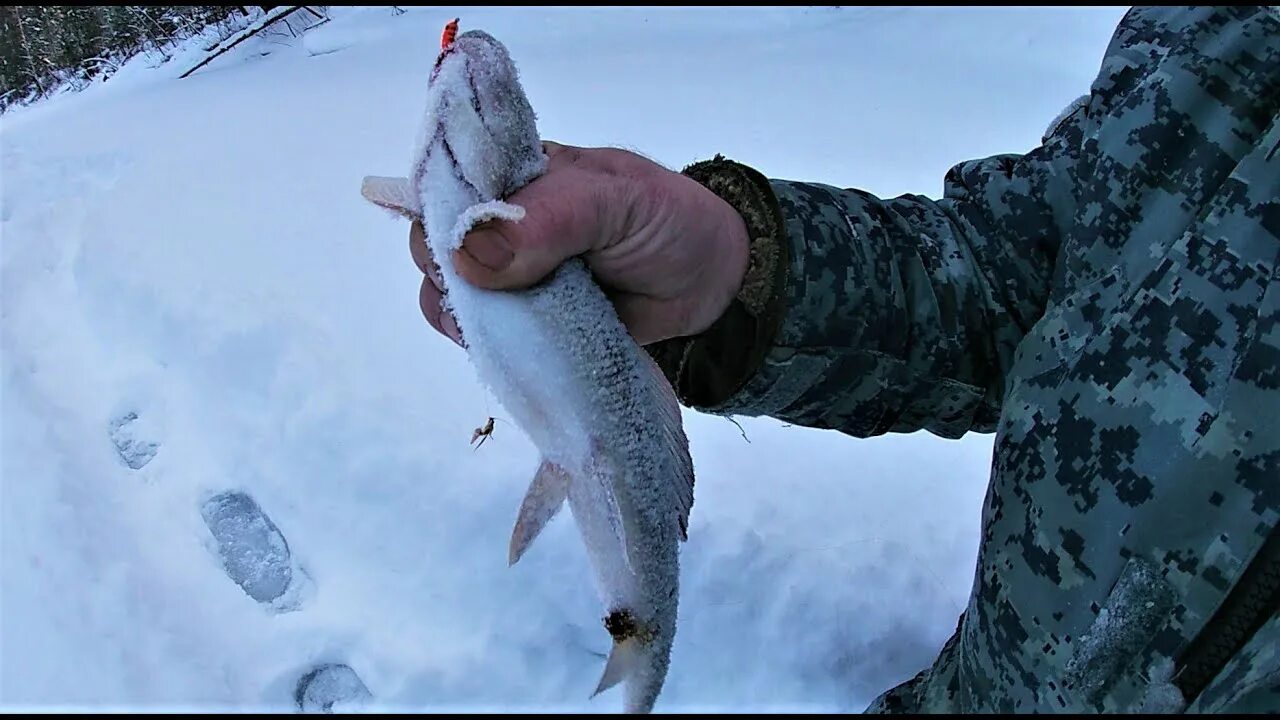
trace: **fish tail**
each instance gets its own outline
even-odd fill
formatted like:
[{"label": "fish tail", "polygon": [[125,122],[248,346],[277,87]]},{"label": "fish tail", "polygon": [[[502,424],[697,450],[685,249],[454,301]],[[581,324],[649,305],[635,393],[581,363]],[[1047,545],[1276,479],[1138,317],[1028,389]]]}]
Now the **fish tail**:
[{"label": "fish tail", "polygon": [[591,697],[595,696],[613,687],[634,673],[639,665],[641,645],[640,639],[632,637],[615,642],[608,657],[604,671],[596,688]]}]

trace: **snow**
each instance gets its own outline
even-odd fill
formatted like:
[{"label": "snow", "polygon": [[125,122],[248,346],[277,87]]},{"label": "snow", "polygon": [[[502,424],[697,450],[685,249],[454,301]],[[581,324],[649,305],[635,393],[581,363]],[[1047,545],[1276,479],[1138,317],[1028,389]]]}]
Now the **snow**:
[{"label": "snow", "polygon": [[[0,697],[3,709],[292,710],[303,677],[328,664],[355,672],[335,680],[364,710],[616,710],[616,691],[588,700],[608,647],[582,544],[567,515],[555,519],[516,568],[506,567],[510,525],[538,461],[531,443],[502,418],[458,349],[421,320],[406,227],[358,196],[364,174],[402,175],[425,104],[425,80],[451,9],[333,8],[333,20],[300,39],[254,37],[184,80],[185,59],[150,69],[135,61],[104,83],[0,116]],[[1034,147],[1046,122],[1089,87],[1121,8],[822,8],[465,9],[461,28],[483,28],[508,45],[548,140],[632,148],[674,169],[719,152],[776,176],[858,187],[883,195],[940,193],[944,171],[956,161]],[[660,710],[860,710],[881,691],[925,667],[952,631],[970,589],[992,441],[987,435],[952,442],[921,434],[860,440],[763,419],[741,419],[749,444],[731,422],[685,411],[699,487],[682,561],[681,619]],[[200,507],[221,492],[243,492],[269,517],[312,586],[288,613],[257,602],[229,577]],[[473,429],[497,412],[497,432],[478,452],[468,444]],[[156,450],[135,470],[120,446]],[[112,428],[133,413],[126,443]]]}]

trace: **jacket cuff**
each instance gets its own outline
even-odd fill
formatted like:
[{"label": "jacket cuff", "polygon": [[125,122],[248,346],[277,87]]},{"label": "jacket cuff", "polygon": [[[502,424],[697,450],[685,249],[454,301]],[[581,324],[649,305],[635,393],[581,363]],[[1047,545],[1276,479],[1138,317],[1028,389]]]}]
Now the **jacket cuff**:
[{"label": "jacket cuff", "polygon": [[759,370],[775,339],[787,309],[787,287],[790,271],[790,252],[780,205],[767,179],[752,168],[717,155],[712,159],[687,166],[682,173],[703,185],[734,208],[744,220],[750,244],[748,265],[740,290],[723,314],[706,330],[695,336],[674,338],[647,346],[684,405],[707,412],[733,411],[725,406]]}]

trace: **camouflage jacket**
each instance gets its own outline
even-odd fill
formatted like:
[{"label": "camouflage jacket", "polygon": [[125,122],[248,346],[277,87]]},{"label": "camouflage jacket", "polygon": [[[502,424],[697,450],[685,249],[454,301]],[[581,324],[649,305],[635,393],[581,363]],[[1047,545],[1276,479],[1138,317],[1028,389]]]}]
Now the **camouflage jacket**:
[{"label": "camouflage jacket", "polygon": [[1139,709],[1280,710],[1280,265],[1280,18],[1272,8],[1134,8],[1120,23],[1089,93],[1065,113],[1031,152],[960,163],[946,175],[944,198],[879,198],[858,190],[772,179],[720,157],[685,170],[740,210],[752,236],[751,265],[738,300],[708,332],[650,347],[687,405],[712,413],[766,416],[861,437],[923,429],[950,439],[971,432],[996,433],[973,593],[954,633],[932,667],[873,702],[872,711],[1119,711]]}]

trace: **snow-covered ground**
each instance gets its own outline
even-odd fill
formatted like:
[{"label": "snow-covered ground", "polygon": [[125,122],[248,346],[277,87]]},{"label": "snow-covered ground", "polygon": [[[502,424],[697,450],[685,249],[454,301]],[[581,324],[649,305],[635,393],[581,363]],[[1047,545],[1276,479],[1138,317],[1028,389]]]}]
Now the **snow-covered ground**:
[{"label": "snow-covered ground", "polygon": [[[182,61],[151,69],[136,62],[105,83],[0,117],[0,336],[2,340],[0,525],[0,708],[290,710],[297,680],[322,663],[346,663],[370,691],[364,709],[618,709],[617,690],[590,700],[608,645],[582,545],[568,516],[560,516],[517,567],[506,567],[509,527],[537,460],[533,449],[478,386],[462,353],[422,321],[405,226],[362,201],[361,176],[406,171],[442,24],[456,14],[508,44],[548,139],[635,149],[673,168],[721,152],[774,176],[860,187],[883,195],[940,193],[944,171],[957,160],[1029,149],[1060,108],[1087,90],[1122,9],[812,8],[781,9],[442,9],[334,8],[334,19],[298,40],[253,39],[185,80]],[[764,419],[741,419],[749,444],[728,420],[685,412],[699,482],[688,543],[683,547],[681,620],[661,710],[860,710],[882,690],[924,668],[953,629],[970,589],[991,445],[989,436],[948,442],[925,434],[859,440]],[[228,577],[202,508],[224,490],[248,494],[287,539],[295,584],[289,603],[262,606]],[[467,441],[491,413],[499,418],[495,435],[477,452]]]}]

